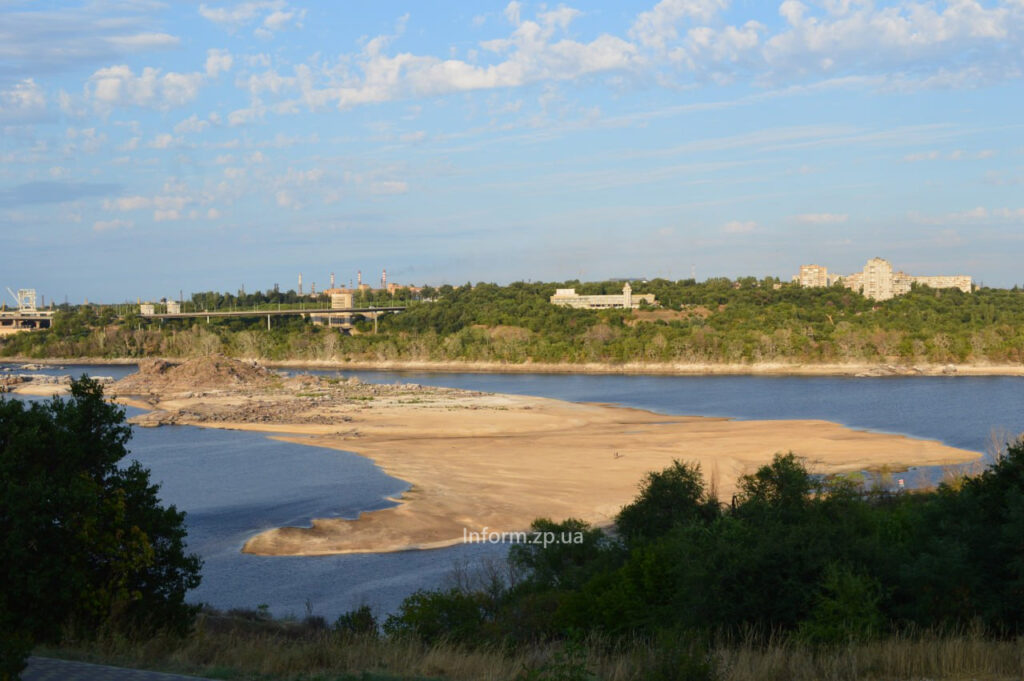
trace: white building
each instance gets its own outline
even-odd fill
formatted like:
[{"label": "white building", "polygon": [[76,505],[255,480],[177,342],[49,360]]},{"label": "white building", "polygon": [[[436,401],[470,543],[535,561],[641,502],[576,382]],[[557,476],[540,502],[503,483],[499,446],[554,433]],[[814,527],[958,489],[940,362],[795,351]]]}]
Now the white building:
[{"label": "white building", "polygon": [[846,288],[860,292],[866,297],[876,300],[887,300],[910,292],[913,283],[937,289],[956,288],[966,293],[972,292],[972,281],[969,275],[911,276],[901,271],[894,271],[891,264],[883,258],[871,258],[866,264],[862,271],[845,276],[829,275],[826,268],[815,265],[802,265],[798,276],[794,277],[802,286],[809,287],[829,286],[839,280]]},{"label": "white building", "polygon": [[631,285],[627,281],[624,285],[622,294],[600,295],[578,295],[574,288],[562,289],[557,289],[554,295],[549,298],[552,304],[580,309],[604,309],[611,308],[634,309],[639,308],[642,302],[651,305],[657,305],[654,294],[645,294],[633,295]]}]

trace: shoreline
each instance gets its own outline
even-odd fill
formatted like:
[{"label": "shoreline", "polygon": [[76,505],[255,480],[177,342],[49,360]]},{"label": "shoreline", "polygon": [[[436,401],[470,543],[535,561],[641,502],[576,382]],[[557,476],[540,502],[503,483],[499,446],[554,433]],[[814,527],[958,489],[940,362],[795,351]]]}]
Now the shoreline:
[{"label": "shoreline", "polygon": [[[744,421],[717,417],[669,416],[635,408],[566,402],[546,398],[495,396],[510,402],[505,413],[475,412],[484,418],[473,421],[470,414],[422,414],[431,424],[417,423],[418,415],[403,410],[359,423],[357,434],[318,434],[316,427],[277,427],[273,439],[355,453],[370,460],[384,472],[411,485],[393,507],[361,513],[356,519],[314,518],[307,527],[282,527],[261,532],[245,542],[243,552],[259,555],[321,555],[394,552],[440,548],[464,543],[465,532],[526,532],[535,518],[578,518],[596,527],[608,527],[623,506],[633,501],[645,474],[668,467],[675,458],[700,463],[706,482],[716,488],[723,503],[736,493],[738,478],[770,462],[775,453],[792,451],[806,460],[811,471],[821,474],[853,473],[871,468],[962,464],[980,460],[984,455],[929,440],[856,429],[823,420]],[[250,424],[224,424],[242,430],[267,430]],[[516,412],[524,408],[533,412],[524,423]],[[548,423],[531,423],[538,417]],[[405,422],[397,428],[396,417]]]},{"label": "shoreline", "polygon": [[[599,363],[532,363],[512,364],[499,362],[421,361],[389,360],[377,361],[355,360],[267,360],[260,358],[236,358],[241,361],[256,362],[271,368],[299,369],[444,373],[550,374],[669,376],[720,376],[837,377],[996,376],[1017,377],[1024,376],[1024,364],[941,364],[851,363],[805,364],[778,362],[742,363],[630,363],[621,364]],[[135,365],[145,359],[158,359],[173,363],[181,363],[193,358],[158,357],[134,358],[52,358],[42,359],[14,357],[0,359],[2,363],[52,365]]]},{"label": "shoreline", "polygon": [[[287,385],[242,363],[224,359],[215,364],[257,374],[251,383],[196,388],[188,371],[165,383],[177,370],[149,370],[115,384],[111,399],[147,410],[129,421],[139,426],[180,425],[261,432],[283,441],[351,452],[367,458],[387,474],[411,485],[393,507],[364,512],[355,519],[313,518],[307,527],[280,527],[257,533],[246,541],[242,552],[260,555],[320,555],[392,552],[443,547],[462,543],[467,532],[522,532],[537,518],[578,518],[595,526],[609,526],[623,505],[632,502],[645,475],[669,466],[676,459],[699,463],[709,485],[727,502],[740,477],[771,461],[776,452],[792,452],[806,459],[813,473],[846,473],[888,467],[943,465],[977,461],[983,454],[928,440],[855,429],[823,420],[755,420],[669,415],[628,407],[405,384],[386,385],[310,377],[286,379]],[[14,392],[55,394],[67,386],[25,386]]]}]

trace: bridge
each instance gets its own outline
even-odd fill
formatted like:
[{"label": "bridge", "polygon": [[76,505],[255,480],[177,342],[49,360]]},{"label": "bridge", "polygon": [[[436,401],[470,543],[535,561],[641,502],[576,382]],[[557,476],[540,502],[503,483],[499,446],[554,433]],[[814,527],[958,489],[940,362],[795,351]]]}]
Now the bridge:
[{"label": "bridge", "polygon": [[0,311],[0,335],[5,335],[22,331],[29,331],[51,328],[53,319],[54,310],[41,310],[36,308],[36,289],[19,289],[16,295],[8,286],[7,290],[17,303],[17,309],[7,310],[6,303]]},{"label": "bridge", "polygon": [[28,331],[46,329],[52,327],[53,312],[46,310],[22,311],[6,311],[0,311],[0,336],[21,331]]}]

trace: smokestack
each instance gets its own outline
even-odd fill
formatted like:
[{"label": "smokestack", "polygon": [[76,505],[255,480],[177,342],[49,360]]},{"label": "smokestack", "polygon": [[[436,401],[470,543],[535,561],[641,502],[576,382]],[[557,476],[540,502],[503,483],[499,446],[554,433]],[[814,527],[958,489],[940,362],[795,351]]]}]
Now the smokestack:
[{"label": "smokestack", "polygon": [[334,272],[331,272],[330,277],[330,287],[331,289],[335,288],[335,276]]},{"label": "smokestack", "polygon": [[303,290],[302,275],[303,274],[299,273],[298,278],[298,295],[302,295],[303,294]]},{"label": "smokestack", "polygon": [[387,286],[387,284],[386,269],[383,269],[382,272],[381,282],[381,286],[382,290],[386,290]]},{"label": "smokestack", "polygon": [[316,285],[315,281],[314,281],[311,286],[311,293],[310,295],[315,297],[316,293]]},{"label": "smokestack", "polygon": [[361,287],[362,284],[361,271],[360,269],[358,272],[357,270],[357,285]]}]

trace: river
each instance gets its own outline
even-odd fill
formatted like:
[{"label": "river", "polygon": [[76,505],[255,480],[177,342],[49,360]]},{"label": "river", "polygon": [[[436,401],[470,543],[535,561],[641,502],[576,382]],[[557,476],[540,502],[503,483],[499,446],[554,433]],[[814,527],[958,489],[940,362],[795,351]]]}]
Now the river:
[{"label": "river", "polygon": [[[162,483],[161,498],[188,512],[189,547],[204,558],[203,583],[190,597],[220,608],[267,606],[273,614],[302,616],[309,612],[330,618],[365,603],[379,614],[390,612],[413,590],[444,585],[457,564],[500,560],[505,550],[500,546],[476,545],[400,553],[312,557],[265,557],[240,554],[245,539],[265,529],[285,525],[307,525],[313,517],[356,517],[358,513],[391,505],[387,498],[407,490],[408,484],[385,474],[370,461],[357,455],[276,441],[259,433],[183,427],[137,429],[130,444],[132,455],[151,470],[154,481]],[[1024,432],[1024,377],[897,377],[875,378],[724,376],[704,377],[313,371],[322,375],[356,377],[368,382],[389,383],[397,381],[590,402],[611,403],[663,413],[755,419],[825,419],[856,428],[939,440],[949,445],[985,453],[991,450],[992,438]],[[37,373],[123,377],[135,369],[125,366],[69,366]],[[911,485],[934,482],[942,471],[927,467],[899,474]]]}]

